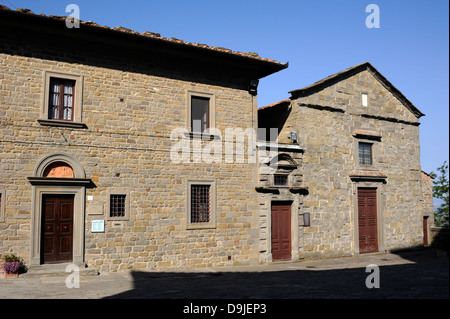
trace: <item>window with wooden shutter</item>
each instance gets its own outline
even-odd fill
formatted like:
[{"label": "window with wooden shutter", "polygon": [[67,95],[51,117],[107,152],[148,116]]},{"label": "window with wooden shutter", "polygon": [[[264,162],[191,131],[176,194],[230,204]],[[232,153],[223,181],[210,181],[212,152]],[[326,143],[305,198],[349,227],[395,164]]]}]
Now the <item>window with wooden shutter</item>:
[{"label": "window with wooden shutter", "polygon": [[49,119],[69,121],[73,121],[75,93],[75,81],[57,78],[51,78],[50,81],[49,104],[49,108],[48,117]]}]

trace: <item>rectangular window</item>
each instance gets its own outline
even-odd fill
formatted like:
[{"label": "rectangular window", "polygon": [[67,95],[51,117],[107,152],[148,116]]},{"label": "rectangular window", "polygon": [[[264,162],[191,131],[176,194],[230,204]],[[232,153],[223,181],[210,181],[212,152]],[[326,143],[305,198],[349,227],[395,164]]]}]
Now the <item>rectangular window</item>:
[{"label": "rectangular window", "polygon": [[368,95],[363,93],[362,96],[362,106],[368,106]]},{"label": "rectangular window", "polygon": [[189,229],[216,228],[216,181],[188,181],[187,184],[188,188],[187,205],[186,227]]},{"label": "rectangular window", "polygon": [[73,121],[74,106],[75,94],[75,81],[57,78],[50,78],[49,104],[48,118],[55,120]]},{"label": "rectangular window", "polygon": [[274,175],[274,186],[288,186],[288,175],[278,174],[276,175]]},{"label": "rectangular window", "polygon": [[191,131],[195,133],[201,133],[210,128],[210,99],[206,97],[191,96]]},{"label": "rectangular window", "polygon": [[372,144],[369,143],[359,142],[359,163],[362,165],[372,165]]},{"label": "rectangular window", "polygon": [[210,222],[210,185],[191,185],[191,223],[206,223]]},{"label": "rectangular window", "polygon": [[110,194],[109,217],[112,218],[121,218],[125,217],[126,211],[126,195],[118,194],[112,194],[111,196]]}]

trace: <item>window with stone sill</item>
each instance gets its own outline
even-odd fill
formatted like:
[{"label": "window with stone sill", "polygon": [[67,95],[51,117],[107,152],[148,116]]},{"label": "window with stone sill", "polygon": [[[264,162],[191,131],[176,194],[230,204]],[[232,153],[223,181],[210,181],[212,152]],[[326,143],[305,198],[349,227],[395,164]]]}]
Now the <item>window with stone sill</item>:
[{"label": "window with stone sill", "polygon": [[48,115],[48,119],[54,120],[73,121],[74,102],[76,97],[75,94],[75,81],[71,80],[67,80],[58,78],[50,78],[49,104]]},{"label": "window with stone sill", "polygon": [[215,228],[216,224],[215,213],[216,215],[216,196],[215,192],[216,184],[214,181],[188,181],[187,216],[186,215],[187,223],[187,229]]},{"label": "window with stone sill", "polygon": [[68,127],[75,128],[86,128],[86,125],[82,121],[82,107],[83,85],[83,76],[73,74],[50,71],[44,71],[44,96],[40,117],[38,121],[41,125],[46,126]]},{"label": "window with stone sill", "polygon": [[197,138],[202,138],[212,136],[212,134],[204,133],[215,128],[215,98],[214,94],[202,92],[198,92],[188,91],[187,96],[188,105],[187,106],[187,115],[188,113],[187,125],[190,133],[190,137]]},{"label": "window with stone sill", "polygon": [[288,175],[284,174],[275,174],[274,177],[274,186],[277,187],[287,187],[288,185]]},{"label": "window with stone sill", "polygon": [[360,165],[371,166],[373,165],[372,143],[360,142],[358,143],[359,147],[359,163]]},{"label": "window with stone sill", "polygon": [[129,194],[124,192],[111,192],[108,196],[108,203],[107,208],[108,220],[118,220],[116,221],[125,220],[129,220]]}]

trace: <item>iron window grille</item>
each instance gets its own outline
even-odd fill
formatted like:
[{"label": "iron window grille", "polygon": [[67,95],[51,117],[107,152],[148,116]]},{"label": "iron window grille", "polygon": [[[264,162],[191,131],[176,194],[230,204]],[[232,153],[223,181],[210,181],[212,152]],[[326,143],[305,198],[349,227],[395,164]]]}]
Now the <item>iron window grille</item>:
[{"label": "iron window grille", "polygon": [[278,174],[276,175],[274,175],[274,186],[288,186],[288,175]]},{"label": "iron window grille", "polygon": [[110,217],[125,217],[126,197],[126,195],[122,195],[112,194],[114,195],[110,195]]},{"label": "iron window grille", "polygon": [[210,223],[210,185],[191,185],[191,223]]}]

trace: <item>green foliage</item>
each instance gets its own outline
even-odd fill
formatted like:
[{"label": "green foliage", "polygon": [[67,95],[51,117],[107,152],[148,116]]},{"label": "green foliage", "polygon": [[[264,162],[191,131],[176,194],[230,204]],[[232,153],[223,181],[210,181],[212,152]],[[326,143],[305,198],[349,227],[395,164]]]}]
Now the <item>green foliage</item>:
[{"label": "green foliage", "polygon": [[11,255],[5,255],[2,257],[5,262],[21,262],[21,259],[13,254]]},{"label": "green foliage", "polygon": [[441,199],[445,202],[439,207],[435,213],[435,222],[437,226],[444,227],[449,227],[449,189],[448,166],[447,161],[445,161],[442,166],[437,169],[441,175],[438,175],[432,172],[430,175],[434,178],[433,183],[433,197]]}]

